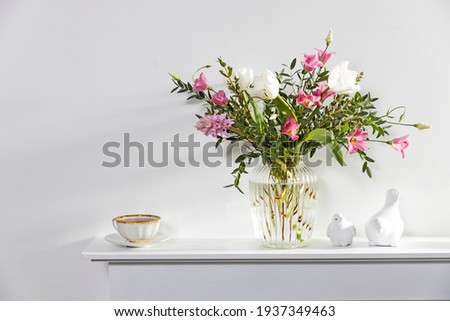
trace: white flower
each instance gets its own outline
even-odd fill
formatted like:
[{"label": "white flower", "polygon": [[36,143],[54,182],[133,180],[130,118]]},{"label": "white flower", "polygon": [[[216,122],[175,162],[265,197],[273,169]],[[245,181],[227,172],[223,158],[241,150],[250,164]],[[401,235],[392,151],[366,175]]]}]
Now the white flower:
[{"label": "white flower", "polygon": [[352,71],[348,69],[349,61],[343,61],[337,65],[330,71],[328,79],[328,85],[330,89],[338,94],[350,94],[360,90],[360,86],[356,83],[356,79],[358,74],[356,71]]},{"label": "white flower", "polygon": [[250,87],[250,86],[253,82],[254,76],[252,69],[244,67],[242,67],[236,71],[235,76],[238,80],[239,86],[241,90],[245,90]]},{"label": "white flower", "polygon": [[254,86],[251,91],[252,96],[263,98],[275,99],[278,95],[279,91],[279,87],[280,85],[277,78],[271,71],[266,69],[261,75],[254,78],[253,84]]}]

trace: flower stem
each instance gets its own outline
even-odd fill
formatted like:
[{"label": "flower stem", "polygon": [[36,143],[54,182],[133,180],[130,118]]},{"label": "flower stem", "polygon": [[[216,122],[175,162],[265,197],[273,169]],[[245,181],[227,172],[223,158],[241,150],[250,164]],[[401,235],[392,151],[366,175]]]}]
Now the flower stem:
[{"label": "flower stem", "polygon": [[367,141],[372,142],[376,142],[389,144],[389,141],[385,141],[379,140],[368,139]]},{"label": "flower stem", "polygon": [[199,68],[194,72],[192,76],[192,80],[194,81],[195,75],[200,71],[204,69],[207,69],[211,67],[211,65],[206,65],[204,66],[203,66]]},{"label": "flower stem", "polygon": [[391,124],[404,126],[415,127],[416,124],[406,123],[393,122],[389,121],[385,121],[385,123]]}]

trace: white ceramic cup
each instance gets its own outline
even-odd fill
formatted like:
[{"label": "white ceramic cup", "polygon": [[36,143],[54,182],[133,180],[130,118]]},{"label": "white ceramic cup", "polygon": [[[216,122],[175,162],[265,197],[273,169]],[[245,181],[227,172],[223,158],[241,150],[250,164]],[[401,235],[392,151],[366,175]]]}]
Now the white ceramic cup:
[{"label": "white ceramic cup", "polygon": [[149,241],[158,231],[161,218],[159,216],[150,214],[126,214],[128,215],[123,215],[113,218],[112,223],[114,227],[122,237],[133,243],[144,243]]}]

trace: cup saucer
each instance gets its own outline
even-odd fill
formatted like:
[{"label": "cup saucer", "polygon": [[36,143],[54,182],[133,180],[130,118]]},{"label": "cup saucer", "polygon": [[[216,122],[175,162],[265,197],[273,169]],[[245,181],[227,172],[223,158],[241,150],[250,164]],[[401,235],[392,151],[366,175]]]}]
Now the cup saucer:
[{"label": "cup saucer", "polygon": [[141,243],[136,243],[130,242],[122,237],[119,233],[113,233],[105,236],[105,240],[116,245],[130,247],[139,248],[152,246],[152,245],[163,242],[169,239],[169,235],[168,235],[164,233],[158,232],[152,239],[147,242]]}]

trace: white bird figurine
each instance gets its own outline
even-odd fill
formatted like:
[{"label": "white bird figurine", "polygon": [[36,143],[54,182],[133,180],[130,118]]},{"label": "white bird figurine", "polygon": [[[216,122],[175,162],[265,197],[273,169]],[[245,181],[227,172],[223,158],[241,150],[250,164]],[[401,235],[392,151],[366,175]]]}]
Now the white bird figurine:
[{"label": "white bird figurine", "polygon": [[356,230],[354,226],[350,221],[346,220],[342,214],[334,214],[331,222],[328,226],[327,235],[330,239],[333,246],[347,246],[353,243],[353,238],[356,234]]},{"label": "white bird figurine", "polygon": [[393,247],[398,246],[400,238],[403,232],[404,224],[400,216],[398,207],[400,192],[395,189],[388,189],[386,196],[386,201],[384,207],[378,212],[370,218],[366,225],[366,235],[369,241],[369,246],[391,246]]}]

